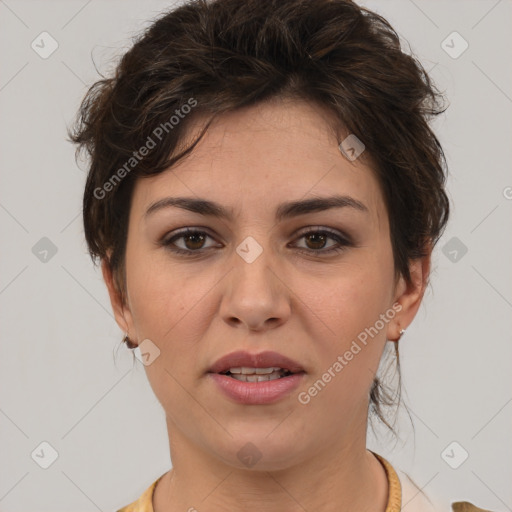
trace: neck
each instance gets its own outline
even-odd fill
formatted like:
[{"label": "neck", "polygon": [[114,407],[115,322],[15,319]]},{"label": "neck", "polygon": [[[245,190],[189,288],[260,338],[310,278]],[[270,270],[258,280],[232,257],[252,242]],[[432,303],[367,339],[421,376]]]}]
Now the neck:
[{"label": "neck", "polygon": [[173,467],[160,481],[153,496],[154,512],[167,512],[207,510],[211,512],[222,512],[239,509],[249,512],[301,512],[314,510],[324,512],[352,512],[356,510],[363,512],[385,512],[388,496],[388,483],[384,468],[374,455],[366,449],[364,439],[327,447],[323,450],[316,450],[313,456],[281,469],[270,468],[257,470],[258,463],[250,469],[239,469],[201,451],[168,420],[168,427]]}]

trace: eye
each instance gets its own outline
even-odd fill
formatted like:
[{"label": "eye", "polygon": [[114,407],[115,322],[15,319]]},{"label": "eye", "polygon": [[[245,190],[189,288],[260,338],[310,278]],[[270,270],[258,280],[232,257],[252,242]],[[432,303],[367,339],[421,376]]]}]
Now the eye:
[{"label": "eye", "polygon": [[[204,244],[206,239],[209,238],[214,239],[207,232],[199,230],[187,228],[160,242],[160,245],[164,246],[169,250],[178,254],[191,255],[198,254],[204,251]],[[182,239],[184,247],[177,246],[175,242]]]},{"label": "eye", "polygon": [[[319,227],[302,233],[297,240],[304,239],[306,244],[305,248],[298,247],[299,252],[308,254],[321,255],[340,252],[349,246],[353,245],[349,238],[337,232],[324,228]],[[177,254],[188,256],[200,255],[208,249],[215,247],[215,243],[209,246],[204,246],[207,239],[213,239],[213,237],[206,232],[199,229],[186,228],[159,242],[160,245]],[[335,244],[325,249],[328,239],[335,241]],[[182,243],[182,247],[177,244],[178,240]]]},{"label": "eye", "polygon": [[[342,252],[347,246],[351,246],[353,245],[349,238],[344,236],[339,233],[323,228],[318,227],[312,230],[302,233],[298,240],[304,239],[306,244],[306,249],[300,248],[300,252],[311,254],[322,254]],[[326,244],[329,239],[334,240],[335,244],[325,249]]]}]

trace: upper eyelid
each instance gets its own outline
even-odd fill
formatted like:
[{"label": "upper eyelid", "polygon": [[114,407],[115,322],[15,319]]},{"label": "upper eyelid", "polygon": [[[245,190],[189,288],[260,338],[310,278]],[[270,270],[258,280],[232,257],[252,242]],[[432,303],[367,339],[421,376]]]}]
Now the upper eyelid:
[{"label": "upper eyelid", "polygon": [[312,225],[301,229],[297,232],[296,232],[295,236],[302,236],[311,232],[326,232],[344,238],[349,238],[348,234],[342,231],[332,228],[326,226],[316,225]]},{"label": "upper eyelid", "polygon": [[204,234],[208,236],[213,239],[217,238],[212,234],[211,234],[207,228],[199,227],[188,227],[182,228],[177,230],[177,232],[171,232],[172,234],[168,233],[164,234],[161,238],[161,242],[168,242],[173,239],[178,239],[187,235],[192,234]]}]

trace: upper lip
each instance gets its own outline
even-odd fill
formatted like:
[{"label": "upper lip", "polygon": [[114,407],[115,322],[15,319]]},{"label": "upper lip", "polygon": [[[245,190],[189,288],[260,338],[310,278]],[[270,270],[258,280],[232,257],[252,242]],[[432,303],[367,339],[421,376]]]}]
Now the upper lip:
[{"label": "upper lip", "polygon": [[235,351],[220,358],[211,366],[208,372],[213,373],[221,373],[227,371],[231,368],[245,367],[254,368],[261,368],[278,367],[294,373],[305,372],[299,363],[279,353],[271,351],[266,351],[256,354],[252,354],[246,351]]}]

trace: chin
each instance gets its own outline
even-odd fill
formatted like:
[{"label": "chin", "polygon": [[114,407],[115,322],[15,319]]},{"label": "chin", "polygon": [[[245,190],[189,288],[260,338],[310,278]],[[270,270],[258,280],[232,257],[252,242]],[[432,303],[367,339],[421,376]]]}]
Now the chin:
[{"label": "chin", "polygon": [[300,452],[298,454],[298,446],[304,446],[297,442],[297,437],[292,432],[287,433],[283,431],[284,436],[274,437],[268,434],[275,428],[276,423],[272,421],[272,426],[267,430],[260,429],[256,435],[234,435],[226,441],[227,446],[223,447],[227,450],[219,454],[222,444],[217,444],[214,450],[225,464],[241,469],[246,469],[252,471],[277,471],[286,469],[301,462]]}]

